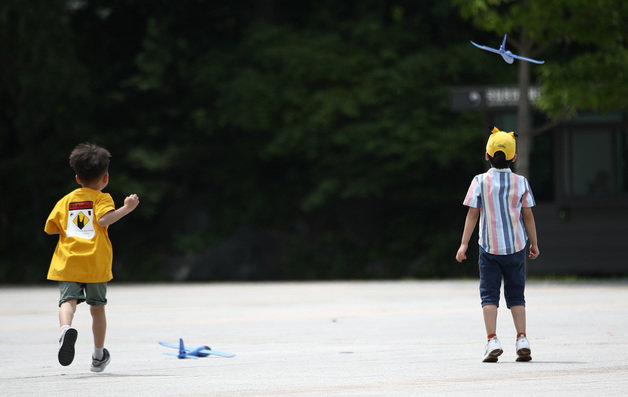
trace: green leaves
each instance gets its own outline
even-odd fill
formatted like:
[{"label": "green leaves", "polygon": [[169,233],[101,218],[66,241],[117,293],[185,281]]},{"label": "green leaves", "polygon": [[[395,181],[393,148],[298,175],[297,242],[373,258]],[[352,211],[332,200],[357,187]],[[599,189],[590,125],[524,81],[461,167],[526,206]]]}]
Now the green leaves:
[{"label": "green leaves", "polygon": [[[122,274],[128,279],[146,279],[139,269],[150,273],[150,279],[161,279],[162,259],[175,253],[195,254],[209,248],[242,227],[255,227],[280,235],[288,248],[281,264],[289,277],[388,277],[436,274],[428,268],[438,262],[447,263],[451,226],[461,221],[454,211],[472,175],[481,168],[482,121],[479,115],[449,112],[449,86],[507,76],[507,69],[492,70],[486,57],[470,64],[466,60],[477,55],[466,41],[466,26],[462,26],[448,2],[426,5],[409,2],[394,5],[372,0],[365,2],[307,2],[275,9],[274,18],[261,18],[252,2],[223,4],[196,1],[152,2],[126,0],[113,2],[83,2],[68,10],[63,2],[38,2],[38,12],[14,0],[0,7],[0,18],[18,8],[28,17],[16,42],[6,24],[0,27],[2,55],[15,53],[15,58],[2,57],[2,93],[10,98],[16,83],[29,105],[19,109],[20,123],[2,124],[3,181],[17,179],[10,173],[19,168],[25,176],[5,190],[17,192],[3,199],[1,207],[14,209],[23,192],[29,192],[35,204],[14,217],[5,210],[0,228],[7,237],[7,224],[17,225],[13,240],[0,238],[2,248],[32,241],[32,230],[39,232],[48,207],[74,185],[66,157],[74,144],[87,139],[106,146],[112,153],[110,192],[118,204],[129,193],[138,193],[143,201],[133,217],[112,229],[117,262],[132,263]],[[46,10],[47,29],[40,30],[36,16]],[[32,260],[34,268],[46,261]],[[5,115],[16,106],[3,108]]]},{"label": "green leaves", "polygon": [[587,110],[592,109],[603,111],[614,111],[625,107],[625,99],[628,94],[628,72],[626,66],[628,59],[628,48],[618,46],[607,52],[600,51],[580,54],[576,56],[568,63],[564,65],[549,65],[541,71],[540,81],[543,83],[539,106],[551,115],[556,116],[560,114],[563,109],[570,109],[568,115],[572,115],[579,109]]},{"label": "green leaves", "polygon": [[625,97],[627,93],[626,61],[627,51],[625,17],[628,13],[628,3],[621,0],[564,0],[556,1],[528,0],[522,2],[505,0],[454,0],[462,16],[471,20],[480,29],[502,34],[507,32],[514,47],[544,58],[546,62],[542,67],[534,68],[542,87],[542,95],[538,105],[551,117],[575,113],[579,110],[598,110],[602,111],[625,109]]}]

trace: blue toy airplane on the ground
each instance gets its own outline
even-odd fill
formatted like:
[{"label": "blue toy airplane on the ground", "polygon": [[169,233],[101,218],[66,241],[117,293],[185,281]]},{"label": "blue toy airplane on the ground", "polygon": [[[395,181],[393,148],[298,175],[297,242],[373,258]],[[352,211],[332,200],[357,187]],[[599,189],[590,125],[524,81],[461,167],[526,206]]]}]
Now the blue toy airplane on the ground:
[{"label": "blue toy airplane on the ground", "polygon": [[471,42],[474,46],[483,50],[489,51],[495,53],[500,54],[504,60],[509,64],[513,63],[515,59],[526,61],[538,64],[543,64],[543,61],[536,60],[524,57],[514,54],[510,51],[505,49],[506,40],[508,35],[505,33],[503,41],[499,49],[496,49],[478,44],[472,41]]},{"label": "blue toy airplane on the ground", "polygon": [[234,354],[221,352],[213,350],[207,346],[202,346],[194,348],[185,347],[182,337],[179,340],[179,345],[172,344],[163,342],[157,342],[161,345],[170,348],[178,349],[179,350],[178,354],[176,353],[165,352],[164,354],[176,356],[180,359],[192,358],[195,359],[202,357],[206,357],[212,355],[229,358],[236,356]]}]

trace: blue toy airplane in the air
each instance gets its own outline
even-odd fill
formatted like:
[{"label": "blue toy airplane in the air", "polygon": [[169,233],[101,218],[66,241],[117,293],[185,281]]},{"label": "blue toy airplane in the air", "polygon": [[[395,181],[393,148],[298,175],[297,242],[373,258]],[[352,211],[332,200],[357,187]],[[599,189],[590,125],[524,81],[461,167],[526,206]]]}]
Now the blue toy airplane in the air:
[{"label": "blue toy airplane in the air", "polygon": [[178,354],[176,353],[165,352],[164,354],[176,356],[180,359],[192,358],[195,359],[212,355],[223,357],[230,358],[235,356],[235,354],[227,353],[213,350],[207,346],[202,346],[194,348],[185,347],[182,337],[179,340],[179,345],[172,344],[163,342],[157,342],[161,345],[170,348],[178,349],[179,350]]},{"label": "blue toy airplane in the air", "polygon": [[500,54],[506,63],[511,64],[514,62],[514,59],[517,59],[530,62],[537,64],[543,64],[543,61],[536,60],[524,57],[514,54],[510,51],[505,49],[506,40],[508,35],[505,33],[503,41],[499,49],[496,49],[478,44],[472,41],[470,42],[476,47],[488,51],[499,54]]}]

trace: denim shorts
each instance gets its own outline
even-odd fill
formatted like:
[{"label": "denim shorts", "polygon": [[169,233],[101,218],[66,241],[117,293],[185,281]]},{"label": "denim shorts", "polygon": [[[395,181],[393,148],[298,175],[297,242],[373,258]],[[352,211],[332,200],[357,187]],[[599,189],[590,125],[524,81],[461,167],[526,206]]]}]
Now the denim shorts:
[{"label": "denim shorts", "polygon": [[78,303],[86,302],[89,306],[99,306],[106,305],[107,301],[106,297],[107,287],[107,282],[99,283],[82,283],[61,281],[59,282],[60,294],[59,307],[64,302],[74,299],[76,299]]},{"label": "denim shorts", "polygon": [[504,285],[504,295],[508,309],[509,307],[521,305],[525,306],[525,301],[524,294],[526,275],[525,264],[525,249],[516,253],[508,255],[495,255],[488,253],[480,246],[479,266],[480,280],[480,293],[482,302],[482,306],[491,305],[495,305],[499,306],[501,281],[503,275]]}]

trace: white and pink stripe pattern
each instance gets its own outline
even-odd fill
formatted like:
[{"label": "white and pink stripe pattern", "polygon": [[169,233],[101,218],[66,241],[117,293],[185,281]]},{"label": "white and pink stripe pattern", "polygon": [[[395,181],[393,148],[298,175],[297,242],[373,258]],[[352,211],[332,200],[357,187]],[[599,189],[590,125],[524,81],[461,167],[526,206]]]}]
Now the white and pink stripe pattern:
[{"label": "white and pink stripe pattern", "polygon": [[492,168],[485,173],[475,176],[464,200],[463,204],[470,207],[481,209],[479,228],[479,244],[486,252],[497,255],[506,255],[515,253],[524,249],[527,241],[527,237],[521,213],[521,207],[534,207],[535,201],[528,182],[525,177],[515,174],[509,169],[498,169]]}]

